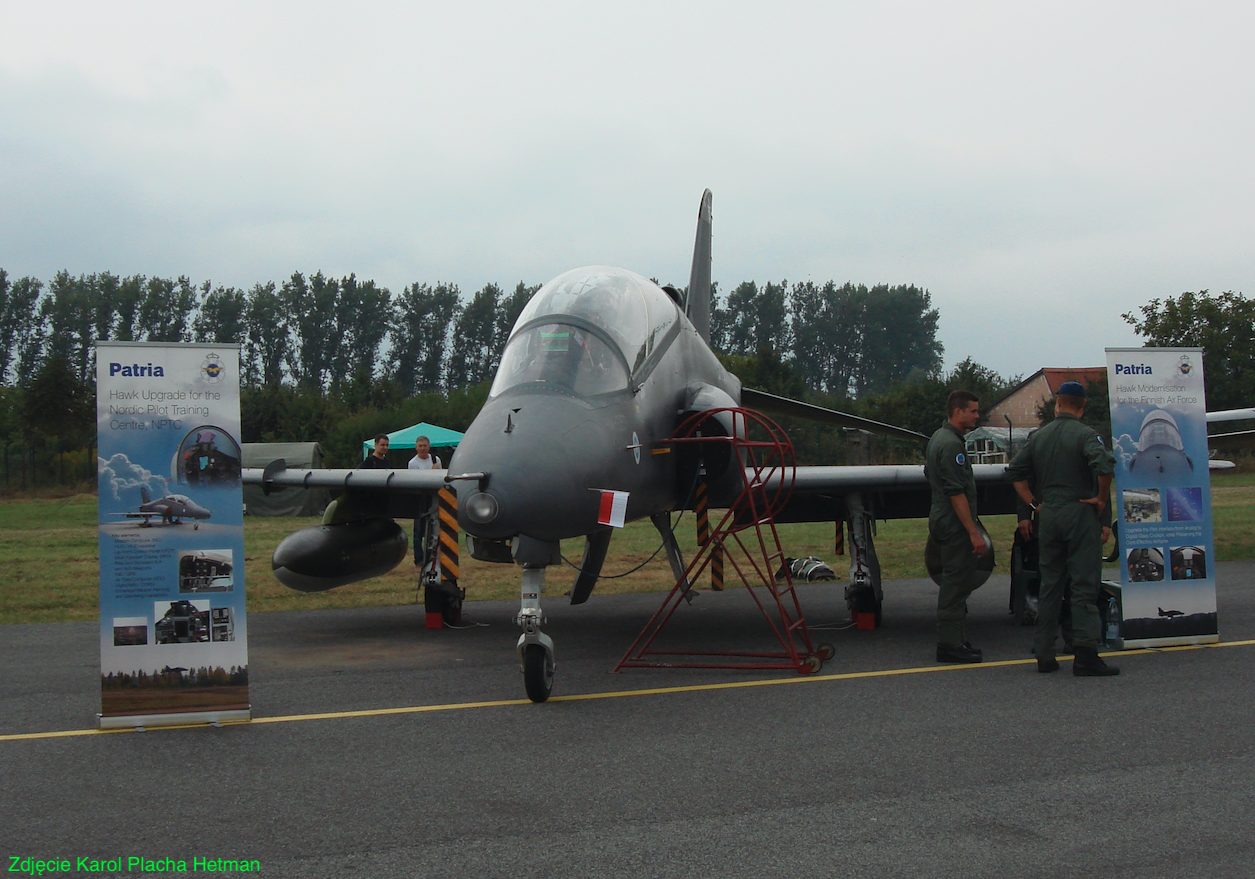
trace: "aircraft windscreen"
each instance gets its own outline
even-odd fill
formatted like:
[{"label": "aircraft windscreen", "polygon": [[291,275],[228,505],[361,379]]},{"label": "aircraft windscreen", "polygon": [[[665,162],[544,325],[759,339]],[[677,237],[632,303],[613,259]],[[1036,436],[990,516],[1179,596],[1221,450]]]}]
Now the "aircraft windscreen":
[{"label": "aircraft windscreen", "polygon": [[519,385],[533,383],[558,387],[583,396],[592,396],[626,388],[629,380],[621,361],[607,344],[594,333],[573,326],[555,323],[536,325],[513,335],[504,352],[490,393],[492,397]]},{"label": "aircraft windscreen", "polygon": [[666,332],[679,317],[676,306],[659,287],[641,276],[623,269],[595,266],[568,271],[549,282],[537,292],[519,316],[516,326],[524,326],[530,321],[552,315],[560,321],[560,315],[578,316],[601,329],[617,343],[633,373],[647,359]]},{"label": "aircraft windscreen", "polygon": [[1179,450],[1183,450],[1183,444],[1175,421],[1168,413],[1157,411],[1149,414],[1144,420],[1140,433],[1138,447],[1143,451],[1157,445],[1164,445]]}]

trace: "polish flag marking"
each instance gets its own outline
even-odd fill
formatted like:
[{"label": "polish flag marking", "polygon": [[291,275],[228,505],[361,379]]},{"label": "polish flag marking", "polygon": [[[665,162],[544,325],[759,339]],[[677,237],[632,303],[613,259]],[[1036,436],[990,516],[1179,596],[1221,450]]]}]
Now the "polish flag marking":
[{"label": "polish flag marking", "polygon": [[629,492],[609,490],[601,490],[601,498],[598,519],[599,524],[620,528],[624,527],[626,511],[629,496]]}]

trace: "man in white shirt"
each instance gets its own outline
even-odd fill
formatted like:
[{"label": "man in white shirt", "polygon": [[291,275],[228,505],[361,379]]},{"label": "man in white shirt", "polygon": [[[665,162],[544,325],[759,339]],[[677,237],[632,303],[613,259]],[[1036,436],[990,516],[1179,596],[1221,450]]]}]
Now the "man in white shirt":
[{"label": "man in white shirt", "polygon": [[440,469],[441,463],[438,457],[430,454],[431,446],[429,438],[425,436],[418,436],[415,443],[415,456],[408,462],[408,469],[417,470]]},{"label": "man in white shirt", "polygon": [[[442,465],[438,457],[430,454],[431,446],[429,438],[425,436],[418,436],[415,443],[415,454],[408,463],[408,470],[421,470],[440,469]],[[415,565],[421,567],[426,560],[425,549],[428,537],[429,519],[425,516],[421,516],[415,519],[413,548],[414,546]]]}]

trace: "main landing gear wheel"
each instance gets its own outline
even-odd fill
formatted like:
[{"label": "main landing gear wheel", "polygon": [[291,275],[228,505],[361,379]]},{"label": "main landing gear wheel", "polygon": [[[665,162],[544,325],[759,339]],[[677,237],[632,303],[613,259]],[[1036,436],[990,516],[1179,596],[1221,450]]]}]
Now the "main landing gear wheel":
[{"label": "main landing gear wheel", "polygon": [[554,669],[544,648],[537,644],[530,644],[525,647],[524,664],[524,678],[526,692],[530,700],[536,703],[543,703],[549,698],[552,689]]},{"label": "main landing gear wheel", "polygon": [[874,615],[874,624],[876,628],[880,628],[882,624],[882,613],[883,601],[877,599],[872,588],[868,587],[858,589],[847,597],[847,604],[853,617],[854,613],[869,614]]},{"label": "main landing gear wheel", "polygon": [[831,660],[835,655],[835,648],[833,644],[826,642],[824,642],[817,645],[816,650],[817,655],[824,661]]}]

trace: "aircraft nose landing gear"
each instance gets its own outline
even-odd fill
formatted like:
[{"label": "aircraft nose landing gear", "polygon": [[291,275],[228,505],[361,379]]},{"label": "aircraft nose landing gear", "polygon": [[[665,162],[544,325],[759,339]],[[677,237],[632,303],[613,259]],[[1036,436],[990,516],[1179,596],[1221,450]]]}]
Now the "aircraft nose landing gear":
[{"label": "aircraft nose landing gear", "polygon": [[546,621],[540,605],[540,595],[544,590],[545,568],[541,567],[530,568],[524,567],[522,574],[521,606],[515,622],[524,630],[517,643],[521,670],[523,674],[526,692],[530,700],[537,703],[545,702],[551,694],[555,667],[553,641],[539,629]]}]

